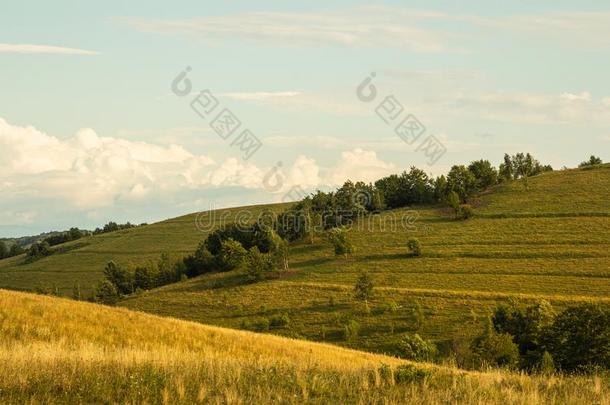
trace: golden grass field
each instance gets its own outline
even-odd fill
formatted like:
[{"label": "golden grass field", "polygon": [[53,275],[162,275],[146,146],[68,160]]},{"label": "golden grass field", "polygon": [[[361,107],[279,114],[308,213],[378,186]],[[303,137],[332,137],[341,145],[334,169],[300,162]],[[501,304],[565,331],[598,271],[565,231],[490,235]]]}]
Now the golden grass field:
[{"label": "golden grass field", "polygon": [[398,367],[409,363],[390,357],[351,350],[330,345],[227,329],[65,299],[0,290],[0,404],[80,403],[121,403],[178,404],[207,403],[230,404],[266,403],[381,403],[447,404],[451,403],[512,404],[609,404],[609,385],[599,377],[529,376],[496,370],[488,372],[467,372],[446,366],[419,364],[412,366],[414,377],[401,380],[396,378]]}]

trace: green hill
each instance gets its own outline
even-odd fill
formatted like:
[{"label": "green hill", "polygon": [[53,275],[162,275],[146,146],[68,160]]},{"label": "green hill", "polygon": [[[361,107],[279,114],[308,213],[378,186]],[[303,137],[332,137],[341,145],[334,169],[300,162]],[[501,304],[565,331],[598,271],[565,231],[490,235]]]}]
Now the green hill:
[{"label": "green hill", "polygon": [[[527,300],[546,299],[559,308],[569,303],[584,301],[610,301],[610,171],[610,164],[593,169],[550,172],[529,179],[527,186],[521,181],[502,184],[479,196],[474,204],[476,216],[466,221],[454,221],[446,210],[439,206],[416,207],[417,218],[412,229],[392,225],[404,217],[414,218],[415,213],[405,209],[389,211],[370,217],[371,224],[359,222],[351,231],[356,251],[348,260],[335,257],[329,244],[322,237],[311,244],[306,241],[290,244],[290,271],[279,279],[253,284],[245,284],[243,276],[234,272],[207,275],[133,296],[119,304],[129,308],[234,328],[255,324],[262,319],[286,313],[290,320],[289,325],[271,329],[274,333],[336,343],[374,351],[394,352],[402,332],[417,330],[423,337],[435,339],[444,351],[480,330],[482,320],[498,302],[517,296]],[[98,280],[107,261],[112,260],[122,264],[146,262],[157,258],[161,252],[190,253],[205,236],[195,225],[197,215],[193,214],[142,227],[91,237],[67,244],[73,248],[29,264],[20,264],[22,257],[0,261],[0,288],[31,289],[37,285],[56,285],[61,293],[70,294],[76,282],[85,290]],[[362,269],[370,273],[376,288],[368,312],[353,301],[353,286]],[[407,257],[405,245],[409,236],[416,236],[422,243],[423,255],[417,258]],[[360,324],[360,333],[348,341],[342,332],[345,324],[352,319]],[[212,217],[229,222],[245,208],[218,210]],[[413,319],[412,312],[419,304],[426,317],[419,327]],[[282,210],[279,206],[247,207],[255,217],[265,209]]]},{"label": "green hill", "polygon": [[608,396],[608,387],[600,377],[527,376],[496,370],[488,373],[463,371],[448,367],[411,363],[390,357],[355,351],[327,345],[226,329],[133,312],[123,309],[30,294],[0,290],[0,404],[75,403],[148,403],[152,404],[235,403],[357,403],[378,404],[484,403],[489,404],[604,403]]}]

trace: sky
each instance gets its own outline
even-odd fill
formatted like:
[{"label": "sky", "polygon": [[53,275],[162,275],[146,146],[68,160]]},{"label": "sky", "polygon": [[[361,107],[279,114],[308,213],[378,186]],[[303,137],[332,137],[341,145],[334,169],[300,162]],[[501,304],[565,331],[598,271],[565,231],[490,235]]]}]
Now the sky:
[{"label": "sky", "polygon": [[383,2],[333,1],[181,1],[36,2],[27,0],[2,4],[0,14],[0,236],[19,236],[72,227],[91,229],[110,221],[152,222],[206,209],[294,200],[315,189],[331,189],[348,179],[367,182],[416,166],[435,176],[446,173],[452,165],[483,158],[497,165],[505,153],[528,152],[553,168],[573,167],[593,154],[610,160],[610,6],[601,1],[469,1],[387,1]]}]

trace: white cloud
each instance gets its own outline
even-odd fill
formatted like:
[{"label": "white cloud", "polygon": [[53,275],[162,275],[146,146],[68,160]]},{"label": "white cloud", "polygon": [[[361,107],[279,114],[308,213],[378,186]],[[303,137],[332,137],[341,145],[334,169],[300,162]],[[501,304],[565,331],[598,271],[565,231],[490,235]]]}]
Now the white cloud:
[{"label": "white cloud", "polygon": [[327,176],[327,182],[334,185],[341,184],[347,179],[354,181],[372,182],[382,177],[397,171],[396,167],[393,164],[387,163],[379,159],[375,151],[368,151],[357,148],[351,151],[346,151],[341,154],[341,159],[336,166],[331,169]]},{"label": "white cloud", "polygon": [[252,12],[221,16],[213,16],[176,20],[158,20],[139,18],[122,18],[121,20],[141,31],[159,33],[184,34],[211,42],[218,39],[231,38],[279,42],[293,45],[335,45],[355,47],[383,45],[409,49],[420,52],[437,52],[446,50],[445,45],[447,39],[445,33],[419,27],[415,21],[435,17],[431,12],[414,12],[409,20],[395,18],[385,10],[378,10],[360,7],[336,12],[285,13],[275,12]]},{"label": "white cloud", "polygon": [[[196,155],[177,144],[164,145],[100,136],[91,129],[81,129],[72,137],[60,139],[31,127],[14,126],[0,118],[0,190],[3,196],[3,209],[11,213],[24,202],[42,207],[50,200],[59,201],[67,212],[75,209],[90,212],[114,206],[118,203],[137,205],[144,201],[170,198],[180,203],[180,196],[186,191],[234,187],[266,192],[263,180],[272,167],[262,167],[231,157],[219,163],[205,155]],[[309,190],[324,185],[340,185],[347,179],[372,181],[393,171],[394,166],[379,159],[374,151],[355,149],[341,154],[341,159],[330,169],[322,170],[315,160],[304,155],[298,156],[292,164],[281,167],[281,187],[274,192],[284,192],[296,185]],[[22,223],[33,220],[35,210],[13,215]]]},{"label": "white cloud", "polygon": [[0,43],[0,53],[8,53],[31,54],[55,54],[78,55],[95,55],[99,52],[93,51],[59,46],[28,44],[16,44]]},{"label": "white cloud", "polygon": [[568,46],[583,49],[610,48],[610,12],[562,12],[492,16],[470,14],[448,13],[391,6],[362,6],[332,11],[292,13],[268,12],[252,12],[228,15],[169,20],[138,18],[125,18],[119,19],[141,31],[170,34],[183,34],[213,43],[218,39],[233,38],[299,45],[334,45],[354,47],[384,47],[401,48],[419,52],[462,52],[469,44],[478,41],[486,41],[495,46],[495,39],[506,33],[526,37],[528,41],[541,40],[564,47]]}]

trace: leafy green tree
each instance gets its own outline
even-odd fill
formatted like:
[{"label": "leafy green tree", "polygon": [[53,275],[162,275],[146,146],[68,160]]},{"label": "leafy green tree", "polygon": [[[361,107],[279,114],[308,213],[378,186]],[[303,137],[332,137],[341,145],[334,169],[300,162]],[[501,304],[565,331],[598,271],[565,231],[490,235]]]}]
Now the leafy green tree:
[{"label": "leafy green tree", "polygon": [[26,252],[25,251],[21,246],[16,243],[14,243],[9,250],[8,258],[9,257],[11,257],[20,255]]},{"label": "leafy green tree", "polygon": [[436,347],[432,341],[422,339],[418,334],[405,334],[399,344],[401,351],[401,357],[415,361],[432,361],[436,356],[438,352]]},{"label": "leafy green tree", "polygon": [[507,333],[497,333],[494,329],[489,318],[483,333],[474,339],[471,344],[471,350],[477,362],[481,365],[496,366],[512,368],[516,367],[520,359],[519,354],[519,350],[511,335]]},{"label": "leafy green tree", "polygon": [[147,265],[142,266],[137,266],[134,271],[134,283],[136,289],[147,290],[151,289],[157,286],[158,275],[156,270],[153,266]]},{"label": "leafy green tree", "polygon": [[354,295],[357,300],[365,301],[368,305],[368,300],[372,297],[374,288],[373,283],[371,278],[365,270],[359,276],[355,284],[354,290],[355,294]]},{"label": "leafy green tree", "polygon": [[542,300],[532,305],[527,307],[520,305],[515,301],[511,301],[506,305],[501,305],[496,308],[491,318],[494,328],[497,332],[510,334],[518,347],[521,358],[521,367],[532,370],[538,365],[545,350],[543,342],[545,338],[546,331],[553,322],[555,315],[554,310],[548,301]]},{"label": "leafy green tree", "polygon": [[563,370],[568,372],[583,371],[597,367],[610,370],[610,309],[597,304],[588,303],[568,308],[558,315],[548,331],[546,339],[545,346],[553,358],[556,365]]},{"label": "leafy green tree", "polygon": [[547,375],[552,375],[556,370],[554,361],[552,357],[549,352],[545,351],[544,351],[541,358],[540,362],[537,368],[537,370],[540,374]]},{"label": "leafy green tree", "polygon": [[9,251],[4,241],[0,241],[0,259],[4,259],[4,258],[8,257]]},{"label": "leafy green tree", "polygon": [[451,207],[454,211],[456,220],[459,216],[460,210],[460,199],[458,194],[454,191],[450,191],[447,196],[447,203],[449,207]]},{"label": "leafy green tree", "polygon": [[419,239],[415,238],[416,237],[411,237],[407,242],[407,247],[409,251],[412,256],[421,256],[421,245]]},{"label": "leafy green tree", "polygon": [[245,268],[247,277],[249,281],[261,281],[265,279],[266,275],[270,273],[273,269],[273,263],[269,254],[264,254],[259,251],[258,247],[254,246],[247,253],[245,260],[246,265]]},{"label": "leafy green tree", "polygon": [[222,242],[221,248],[218,257],[221,270],[228,271],[237,269],[243,266],[244,262],[247,252],[241,243],[231,238],[230,238]]},{"label": "leafy green tree", "polygon": [[353,245],[348,235],[348,231],[342,228],[333,228],[328,232],[329,240],[333,244],[335,255],[343,255],[347,259],[348,254],[353,253]]},{"label": "leafy green tree", "polygon": [[99,282],[95,290],[94,297],[96,301],[108,305],[114,305],[118,301],[119,297],[119,293],[115,285],[108,280],[104,279]]},{"label": "leafy green tree", "polygon": [[40,241],[42,242],[37,242],[31,245],[27,252],[26,257],[28,261],[36,260],[49,255],[53,252],[50,249],[50,245],[45,241]]},{"label": "leafy green tree", "polygon": [[500,164],[499,171],[499,178],[505,181],[509,181],[513,179],[514,177],[513,164],[512,159],[510,155],[505,153],[503,163]]},{"label": "leafy green tree", "polygon": [[597,165],[602,164],[602,159],[593,155],[591,155],[588,161],[585,161],[579,164],[579,167],[586,167],[593,166]]},{"label": "leafy green tree", "polygon": [[448,187],[446,178],[443,174],[434,180],[434,198],[435,202],[443,202],[445,199],[447,195],[447,187]]},{"label": "leafy green tree", "polygon": [[107,264],[104,270],[104,275],[106,280],[112,284],[115,288],[118,294],[123,295],[130,294],[134,292],[134,285],[133,274],[131,273],[125,268],[116,264],[115,262],[111,261],[107,263]]},{"label": "leafy green tree", "polygon": [[474,175],[476,182],[476,189],[483,190],[497,183],[498,177],[498,172],[491,164],[488,160],[484,160],[480,160],[474,161],[468,166],[469,171]]},{"label": "leafy green tree", "polygon": [[183,260],[186,270],[186,275],[189,277],[194,277],[206,273],[215,271],[219,269],[218,261],[207,248],[205,242],[202,242],[194,253],[185,257]]},{"label": "leafy green tree", "polygon": [[454,165],[451,169],[447,176],[448,190],[457,193],[461,201],[465,202],[476,190],[477,182],[475,177],[472,172],[462,165]]}]

